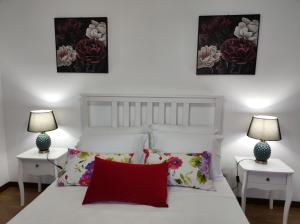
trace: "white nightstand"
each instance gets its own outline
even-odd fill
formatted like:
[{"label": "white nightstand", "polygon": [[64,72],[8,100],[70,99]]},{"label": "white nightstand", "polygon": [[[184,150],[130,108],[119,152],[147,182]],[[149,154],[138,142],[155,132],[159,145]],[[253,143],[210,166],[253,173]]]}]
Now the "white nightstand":
[{"label": "white nightstand", "polygon": [[[41,192],[41,177],[48,175],[53,176],[56,178],[58,177],[59,169],[48,161],[47,160],[47,153],[43,154],[39,153],[37,148],[32,148],[22,153],[17,156],[19,165],[19,177],[18,181],[20,192],[20,198],[21,206],[23,206],[25,201],[24,198],[25,198],[24,191],[24,186],[23,179],[25,175],[31,175],[38,176],[38,191]],[[51,161],[62,166],[65,163],[67,150],[66,148],[50,148],[48,158]]]},{"label": "white nightstand", "polygon": [[270,209],[273,209],[273,190],[286,190],[286,196],[284,208],[283,220],[283,224],[287,224],[288,218],[288,214],[291,202],[293,190],[292,187],[292,177],[294,170],[292,169],[279,159],[269,159],[267,164],[260,164],[255,162],[254,158],[248,157],[239,157],[235,157],[236,162],[242,161],[239,164],[239,166],[243,171],[244,176],[243,178],[241,195],[242,203],[242,208],[245,213],[246,205],[246,193],[247,189],[252,188],[266,190],[270,191],[270,204],[269,202]]}]

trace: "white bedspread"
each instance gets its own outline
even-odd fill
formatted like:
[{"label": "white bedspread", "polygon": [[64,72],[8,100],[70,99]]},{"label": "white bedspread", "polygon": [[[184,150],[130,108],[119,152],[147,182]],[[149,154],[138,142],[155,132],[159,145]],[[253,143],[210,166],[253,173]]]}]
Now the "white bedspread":
[{"label": "white bedspread", "polygon": [[55,182],[50,186],[30,204],[9,222],[9,224],[33,224],[37,223],[46,224],[68,224],[66,223],[79,224],[99,223],[108,224],[248,224],[247,220],[225,179],[215,181],[217,192],[178,187],[170,187],[169,190],[168,200],[169,208],[156,208],[149,206],[115,203],[101,203],[81,206],[81,203],[85,194],[86,187],[57,187]]}]

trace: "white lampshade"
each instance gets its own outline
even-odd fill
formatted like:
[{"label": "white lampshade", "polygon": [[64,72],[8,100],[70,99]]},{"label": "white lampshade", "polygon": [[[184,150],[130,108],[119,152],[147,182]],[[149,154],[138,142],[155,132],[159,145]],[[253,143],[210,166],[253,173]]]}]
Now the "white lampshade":
[{"label": "white lampshade", "polygon": [[247,136],[264,141],[276,141],[281,140],[281,134],[280,129],[279,122],[277,117],[260,115],[258,116],[253,116],[248,130]]},{"label": "white lampshade", "polygon": [[30,113],[27,131],[32,132],[44,132],[54,130],[58,128],[56,120],[54,114],[52,110],[34,110],[36,111],[31,111]]}]

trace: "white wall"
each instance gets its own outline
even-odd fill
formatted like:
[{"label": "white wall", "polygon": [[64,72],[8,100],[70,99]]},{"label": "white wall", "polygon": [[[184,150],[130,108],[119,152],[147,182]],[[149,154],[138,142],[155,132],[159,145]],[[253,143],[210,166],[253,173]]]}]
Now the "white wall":
[{"label": "white wall", "polygon": [[9,180],[8,166],[7,159],[6,145],[5,138],[3,114],[3,110],[2,91],[2,76],[0,71],[0,186],[1,186],[8,182]]},{"label": "white wall", "polygon": [[[218,94],[225,95],[224,133],[225,137],[223,148],[223,166],[226,173],[233,175],[234,167],[234,155],[251,155],[255,141],[244,136],[253,113],[265,113],[279,116],[283,137],[283,141],[271,143],[273,157],[279,157],[296,170],[294,188],[300,189],[300,165],[298,161],[300,157],[300,136],[299,43],[300,30],[298,24],[300,20],[300,0],[246,0],[184,0],[88,0],[84,1],[76,0],[1,0],[0,5],[0,60],[3,70],[3,85],[9,168],[11,181],[17,178],[17,163],[15,155],[33,146],[35,135],[26,132],[28,114],[31,109],[50,107],[54,109],[61,129],[51,132],[55,146],[73,145],[80,134],[79,94],[83,92],[114,93]],[[198,15],[239,14],[244,13],[261,13],[261,25],[257,65],[257,72],[255,76],[195,76]],[[109,60],[110,74],[56,74],[54,30],[53,17],[71,17],[90,16],[107,16],[109,23]],[[300,201],[300,191],[294,193],[294,200]]]}]

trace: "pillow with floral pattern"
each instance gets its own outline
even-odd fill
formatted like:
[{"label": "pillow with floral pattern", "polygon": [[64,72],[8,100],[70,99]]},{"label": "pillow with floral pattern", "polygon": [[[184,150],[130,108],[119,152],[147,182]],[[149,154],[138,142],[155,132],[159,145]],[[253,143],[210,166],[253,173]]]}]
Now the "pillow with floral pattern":
[{"label": "pillow with floral pattern", "polygon": [[95,156],[100,157],[101,159],[114,161],[119,162],[130,163],[134,153],[128,153],[116,154],[110,153],[106,154],[102,153],[98,153],[82,151],[77,149],[68,149],[67,157],[67,161],[65,169],[65,173],[57,180],[58,186],[66,186],[73,185],[88,186],[90,182],[93,171],[95,159]]},{"label": "pillow with floral pattern", "polygon": [[211,154],[206,151],[199,153],[190,153],[186,154],[180,153],[164,153],[157,150],[149,149],[144,149],[144,164],[154,164],[161,163],[167,161],[169,169],[168,182],[169,185],[178,186],[189,187],[201,189],[206,190],[215,190],[213,182],[210,178],[209,173],[209,169],[211,158]]}]

